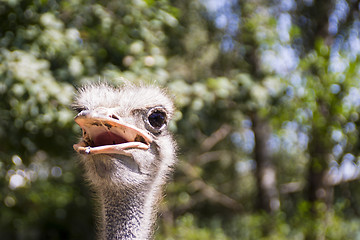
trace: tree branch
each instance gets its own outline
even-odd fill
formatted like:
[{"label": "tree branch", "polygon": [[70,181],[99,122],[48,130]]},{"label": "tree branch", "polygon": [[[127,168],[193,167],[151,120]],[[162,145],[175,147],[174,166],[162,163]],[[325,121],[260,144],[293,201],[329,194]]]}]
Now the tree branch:
[{"label": "tree branch", "polygon": [[[220,192],[213,187],[209,185],[204,181],[203,181],[194,167],[190,164],[186,162],[180,162],[182,163],[178,166],[186,176],[191,180],[190,185],[193,189],[195,191],[197,191],[208,200],[214,203],[220,204],[221,205],[227,208],[238,212],[243,211],[243,206],[235,200],[224,194]],[[193,203],[188,206],[191,207],[196,204]],[[201,199],[203,198],[198,198]]]},{"label": "tree branch", "polygon": [[205,152],[209,151],[211,149],[219,142],[225,138],[231,131],[231,126],[227,124],[223,124],[219,129],[214,132],[202,142],[201,147],[201,149]]}]

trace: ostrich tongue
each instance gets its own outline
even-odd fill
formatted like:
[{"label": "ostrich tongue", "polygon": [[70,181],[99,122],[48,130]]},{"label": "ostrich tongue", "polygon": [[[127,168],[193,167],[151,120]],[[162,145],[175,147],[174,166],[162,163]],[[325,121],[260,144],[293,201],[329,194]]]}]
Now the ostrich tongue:
[{"label": "ostrich tongue", "polygon": [[75,118],[75,122],[82,128],[83,134],[82,140],[78,144],[74,144],[73,147],[76,151],[82,154],[115,154],[130,155],[123,150],[134,148],[146,150],[150,148],[149,147],[152,140],[150,136],[146,132],[131,125],[125,124],[113,119],[101,118],[92,118],[85,116],[79,116]]}]

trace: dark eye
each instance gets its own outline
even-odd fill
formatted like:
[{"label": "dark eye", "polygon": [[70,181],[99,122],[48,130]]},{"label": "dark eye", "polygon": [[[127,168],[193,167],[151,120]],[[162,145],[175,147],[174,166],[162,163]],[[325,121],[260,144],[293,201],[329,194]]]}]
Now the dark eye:
[{"label": "dark eye", "polygon": [[149,113],[148,117],[148,121],[152,127],[158,130],[162,128],[166,123],[167,119],[166,113],[161,109],[154,109]]}]

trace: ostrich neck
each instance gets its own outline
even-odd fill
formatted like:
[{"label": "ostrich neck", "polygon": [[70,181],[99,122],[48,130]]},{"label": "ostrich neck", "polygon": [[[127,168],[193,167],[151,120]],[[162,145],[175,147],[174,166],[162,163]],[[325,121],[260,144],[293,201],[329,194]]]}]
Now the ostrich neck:
[{"label": "ostrich neck", "polygon": [[102,235],[102,239],[150,239],[152,236],[154,223],[156,219],[157,205],[160,199],[154,199],[150,193],[152,191],[144,191],[134,190],[122,191],[102,190],[103,199],[102,200],[102,216],[103,221],[102,224],[103,228]]}]

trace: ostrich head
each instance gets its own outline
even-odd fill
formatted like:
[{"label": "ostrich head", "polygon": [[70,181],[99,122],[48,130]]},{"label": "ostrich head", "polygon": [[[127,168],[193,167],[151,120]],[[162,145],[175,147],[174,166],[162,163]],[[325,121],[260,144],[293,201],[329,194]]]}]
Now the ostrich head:
[{"label": "ostrich head", "polygon": [[136,189],[148,186],[156,181],[158,186],[165,184],[166,177],[175,161],[175,144],[167,130],[167,126],[173,114],[174,108],[172,102],[160,88],[147,86],[136,86],[128,84],[118,88],[103,84],[85,86],[80,89],[73,106],[78,113],[74,120],[82,129],[82,137],[79,143],[73,146],[76,151],[82,155],[81,160],[85,168],[86,177],[94,187],[100,189],[113,188],[119,191],[129,189]]}]

